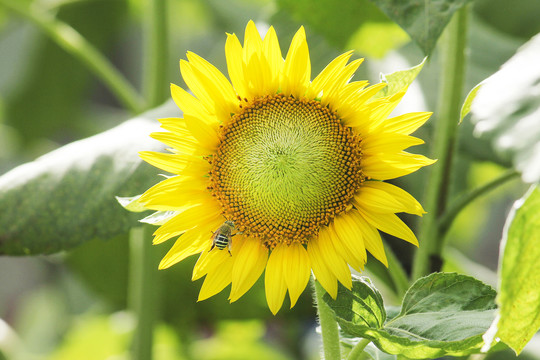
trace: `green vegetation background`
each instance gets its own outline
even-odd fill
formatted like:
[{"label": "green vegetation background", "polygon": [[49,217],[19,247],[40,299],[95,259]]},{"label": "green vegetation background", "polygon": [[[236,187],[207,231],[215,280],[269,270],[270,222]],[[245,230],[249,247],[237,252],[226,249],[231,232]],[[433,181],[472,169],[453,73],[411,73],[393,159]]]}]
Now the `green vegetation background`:
[{"label": "green vegetation background", "polygon": [[[126,234],[106,241],[94,240],[64,253],[34,257],[0,257],[0,319],[17,332],[18,339],[0,342],[0,360],[3,346],[14,346],[17,359],[87,359],[126,358],[134,322],[127,311],[128,243]],[[351,48],[367,59],[356,77],[378,82],[378,72],[387,73],[420,63],[424,54],[397,25],[392,23],[368,1],[341,2],[335,1],[271,1],[169,0],[168,5],[169,32],[168,81],[184,86],[178,70],[178,60],[189,50],[201,55],[225,72],[224,44],[226,32],[236,32],[241,39],[248,19],[274,24],[284,52],[297,27],[306,25],[314,75],[338,54]],[[0,174],[63,145],[104,131],[132,117],[85,67],[51,41],[33,25],[0,7]],[[191,270],[196,259],[192,258],[158,274],[162,290],[161,321],[156,334],[155,359],[318,359],[315,314],[310,292],[306,290],[292,311],[286,304],[275,318],[267,309],[262,280],[237,302],[229,306],[226,292],[200,303],[195,302],[201,282],[191,282]],[[57,17],[72,26],[104,53],[138,89],[141,85],[143,0],[93,0],[37,1],[57,13]],[[472,7],[465,92],[496,71],[519,47],[540,30],[540,3],[535,0],[521,0],[516,3],[499,0],[477,0]],[[449,236],[450,247],[445,251],[446,269],[472,275],[495,286],[498,253],[503,224],[511,203],[523,194],[525,187],[516,181],[497,190],[496,194],[476,202],[460,215]],[[478,186],[503,171],[502,162],[491,155],[484,144],[471,136],[471,124],[466,119],[461,127],[460,146],[452,188],[454,193]],[[433,111],[436,107],[438,84],[438,52],[436,48],[404,103],[423,106],[405,111]],[[421,198],[426,174],[420,171],[400,181],[416,198]],[[409,245],[388,239],[408,269],[413,249]],[[366,273],[377,273],[376,262],[370,258]],[[525,351],[519,358],[540,359],[540,355]],[[429,144],[429,127],[417,134]],[[157,250],[162,256],[170,245],[162,244]],[[500,359],[512,359],[511,353],[505,353]],[[0,217],[11,210],[1,208]],[[373,277],[378,289],[385,290]],[[414,226],[413,218],[404,218]],[[427,145],[419,150],[428,153]]]}]

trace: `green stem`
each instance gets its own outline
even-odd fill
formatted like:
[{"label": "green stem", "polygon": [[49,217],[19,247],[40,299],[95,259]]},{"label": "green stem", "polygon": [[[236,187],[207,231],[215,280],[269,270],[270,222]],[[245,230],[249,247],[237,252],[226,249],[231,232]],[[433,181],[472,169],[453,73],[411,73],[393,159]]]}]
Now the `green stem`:
[{"label": "green stem", "polygon": [[363,339],[358,343],[357,343],[355,347],[352,349],[347,358],[347,360],[361,360],[365,358],[364,348],[365,350],[365,348],[371,341],[367,339]]},{"label": "green stem", "polygon": [[408,289],[410,285],[408,277],[406,272],[396,256],[390,247],[385,244],[385,249],[387,257],[388,263],[388,272],[396,288],[396,294],[399,298],[403,297],[405,293]]},{"label": "green stem", "polygon": [[152,360],[153,332],[154,326],[158,316],[159,285],[157,273],[157,265],[156,252],[148,235],[146,226],[141,226],[132,229],[130,233],[130,257],[129,280],[128,306],[135,315],[137,320],[137,324],[132,341],[132,360]]},{"label": "green stem", "polygon": [[439,234],[443,237],[445,236],[453,222],[462,209],[479,197],[505,183],[519,176],[519,173],[515,170],[511,169],[503,173],[499,176],[483,185],[456,199],[455,201],[451,202],[446,211],[440,218],[439,223]]},{"label": "green stem", "polygon": [[323,301],[323,296],[326,292],[318,282],[312,278],[315,296],[315,302],[317,307],[319,323],[321,327],[321,332],[323,344],[324,358],[326,360],[341,360],[340,349],[340,342],[337,322],[335,320],[333,312],[329,306]]},{"label": "green stem", "polygon": [[39,27],[55,42],[66,51],[78,59],[94,73],[98,77],[99,77],[124,106],[134,113],[140,113],[144,108],[144,103],[142,99],[136,91],[120,72],[114,68],[112,64],[93,46],[71,26],[56,19],[44,10],[36,6],[28,6],[23,2],[16,0],[0,0],[0,4],[30,20]]},{"label": "green stem", "polygon": [[167,77],[168,42],[167,19],[166,0],[148,0],[146,3],[145,39],[143,88],[149,107],[154,107],[162,103],[167,97],[168,86]]},{"label": "green stem", "polygon": [[420,234],[420,245],[415,257],[412,276],[415,279],[431,272],[440,270],[442,263],[440,255],[442,248],[442,238],[438,232],[438,219],[446,210],[449,191],[453,157],[455,149],[462,97],[465,65],[465,52],[468,12],[468,7],[464,6],[456,13],[446,29],[442,39],[442,54],[441,89],[440,93],[438,117],[435,127],[435,131],[433,143],[435,147],[432,155],[439,160],[431,169],[426,196],[425,205],[428,212],[424,217]]}]

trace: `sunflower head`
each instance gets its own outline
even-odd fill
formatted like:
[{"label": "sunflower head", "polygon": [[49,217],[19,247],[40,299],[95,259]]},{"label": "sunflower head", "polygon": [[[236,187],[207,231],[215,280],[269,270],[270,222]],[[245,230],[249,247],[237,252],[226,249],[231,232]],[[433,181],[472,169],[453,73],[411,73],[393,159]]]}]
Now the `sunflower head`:
[{"label": "sunflower head", "polygon": [[[190,52],[180,63],[181,74],[193,95],[175,85],[171,86],[172,97],[183,112],[183,118],[160,119],[165,132],[153,133],[153,137],[170,146],[170,153],[144,152],[140,156],[148,162],[175,175],[148,189],[139,200],[148,208],[160,211],[165,219],[155,233],[154,244],[178,236],[176,242],[160,264],[160,268],[166,268],[192,255],[200,254],[193,273],[193,280],[205,277],[198,300],[209,298],[231,284],[230,301],[235,301],[246,292],[265,271],[265,283],[268,306],[274,314],[279,310],[288,291],[292,308],[306,286],[311,272],[332,297],[336,298],[338,281],[351,288],[350,266],[358,271],[363,270],[367,251],[386,265],[386,258],[379,230],[418,245],[415,235],[395,214],[401,212],[423,215],[424,211],[419,203],[405,191],[384,181],[409,174],[433,162],[423,156],[409,153],[404,149],[424,142],[410,135],[429,118],[430,113],[413,113],[387,118],[405,93],[372,99],[385,84],[369,85],[366,81],[350,81],[362,60],[350,60],[352,52],[341,54],[311,81],[311,66],[304,29],[300,28],[294,37],[284,60],[274,28],[270,27],[263,39],[251,20],[246,27],[243,46],[235,35],[228,35],[225,47],[229,80],[207,61]],[[223,246],[213,247],[217,240]],[[229,245],[231,255],[224,248]]]}]

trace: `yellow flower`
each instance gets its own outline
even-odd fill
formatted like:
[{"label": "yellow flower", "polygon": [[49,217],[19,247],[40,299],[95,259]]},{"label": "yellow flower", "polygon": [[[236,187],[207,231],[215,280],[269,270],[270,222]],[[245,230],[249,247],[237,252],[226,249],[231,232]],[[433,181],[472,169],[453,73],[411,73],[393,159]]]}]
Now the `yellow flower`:
[{"label": "yellow flower", "polygon": [[[283,59],[276,34],[271,26],[263,40],[251,20],[246,27],[243,47],[235,35],[228,35],[225,47],[229,80],[209,62],[191,52],[180,63],[181,74],[193,95],[175,85],[171,86],[172,97],[184,114],[183,118],[160,119],[164,132],[153,133],[153,137],[171,147],[171,153],[143,152],[141,158],[153,165],[174,175],[145,191],[140,200],[147,208],[157,210],[164,219],[155,233],[154,244],[179,237],[159,266],[166,268],[192,255],[201,254],[193,270],[193,281],[205,277],[198,300],[209,298],[231,284],[230,301],[235,301],[248,291],[265,270],[265,286],[268,305],[274,315],[279,310],[288,291],[292,308],[307,285],[311,272],[333,298],[337,295],[338,281],[346,287],[351,288],[350,266],[358,271],[363,270],[367,251],[387,266],[387,262],[379,230],[418,245],[415,235],[395,214],[401,212],[422,215],[424,211],[419,203],[405,191],[384,181],[409,174],[434,161],[423,156],[404,152],[406,148],[424,142],[410,135],[429,118],[430,113],[413,113],[387,118],[405,93],[371,100],[385,85],[379,84],[368,87],[366,81],[349,81],[363,60],[349,61],[352,51],[337,56],[312,82],[310,60],[304,29],[300,28],[292,40],[287,56]],[[227,220],[232,221],[231,236],[218,230]],[[230,238],[230,254],[226,245]],[[219,240],[215,248],[213,237]]]}]

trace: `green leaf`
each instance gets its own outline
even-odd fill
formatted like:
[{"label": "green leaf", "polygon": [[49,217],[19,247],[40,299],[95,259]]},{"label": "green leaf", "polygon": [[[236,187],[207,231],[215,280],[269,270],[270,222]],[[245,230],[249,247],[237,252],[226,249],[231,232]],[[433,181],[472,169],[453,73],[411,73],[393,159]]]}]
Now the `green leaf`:
[{"label": "green leaf", "polygon": [[381,350],[390,354],[399,354],[414,359],[424,359],[445,356],[463,356],[478,352],[483,343],[482,336],[493,320],[495,309],[495,291],[489,286],[471,277],[452,273],[434,273],[415,282],[405,295],[400,312],[383,324],[386,315],[379,292],[364,278],[354,280],[352,291],[340,287],[336,301],[326,294],[324,299],[335,312],[337,320],[343,331],[350,335],[369,339]]},{"label": "green leaf", "polygon": [[0,219],[0,254],[20,255],[47,254],[71,248],[94,238],[107,239],[125,232],[137,223],[140,214],[129,213],[116,202],[115,195],[126,196],[142,192],[156,182],[156,169],[139,159],[137,152],[143,150],[158,150],[162,146],[149,137],[150,132],[158,130],[156,117],[171,116],[179,111],[171,101],[165,105],[98,135],[66,145],[31,162],[18,167],[0,177],[0,207],[4,210]]},{"label": "green leaf", "polygon": [[482,83],[479,83],[469,92],[462,106],[460,113],[460,119],[459,123],[461,123],[465,117],[466,116],[468,115],[471,109],[472,102],[473,102],[476,96],[482,85]]},{"label": "green leaf", "polygon": [[425,55],[429,55],[435,47],[437,40],[454,13],[471,0],[433,0],[429,1],[421,0],[370,0],[392,20],[402,27],[419,46],[424,51]]},{"label": "green leaf", "polygon": [[298,21],[310,27],[325,38],[331,44],[340,49],[353,47],[370,56],[381,57],[388,51],[401,45],[408,41],[408,36],[369,0],[344,1],[340,0],[319,0],[315,2],[311,0],[279,0],[277,6],[289,13]]},{"label": "green leaf", "polygon": [[540,189],[534,185],[524,197],[516,202],[507,220],[505,234],[501,246],[501,258],[499,271],[500,287],[497,302],[499,306],[498,315],[486,337],[488,347],[494,338],[498,338],[513,349],[518,354],[540,328],[540,227]]},{"label": "green leaf", "polygon": [[387,86],[377,93],[376,97],[390,96],[395,94],[402,90],[407,88],[415,79],[422,69],[426,61],[427,57],[425,57],[420,64],[405,70],[396,71],[390,74],[380,74],[381,82],[387,83]]},{"label": "green leaf", "polygon": [[475,132],[480,139],[489,141],[494,151],[502,158],[512,163],[513,167],[521,173],[523,181],[531,183],[540,181],[540,127],[537,122],[540,117],[540,98],[539,94],[540,72],[538,61],[540,54],[540,35],[537,35],[518,50],[516,54],[502,66],[500,70],[484,81],[473,102],[471,108],[472,115],[471,120],[475,125]]}]

